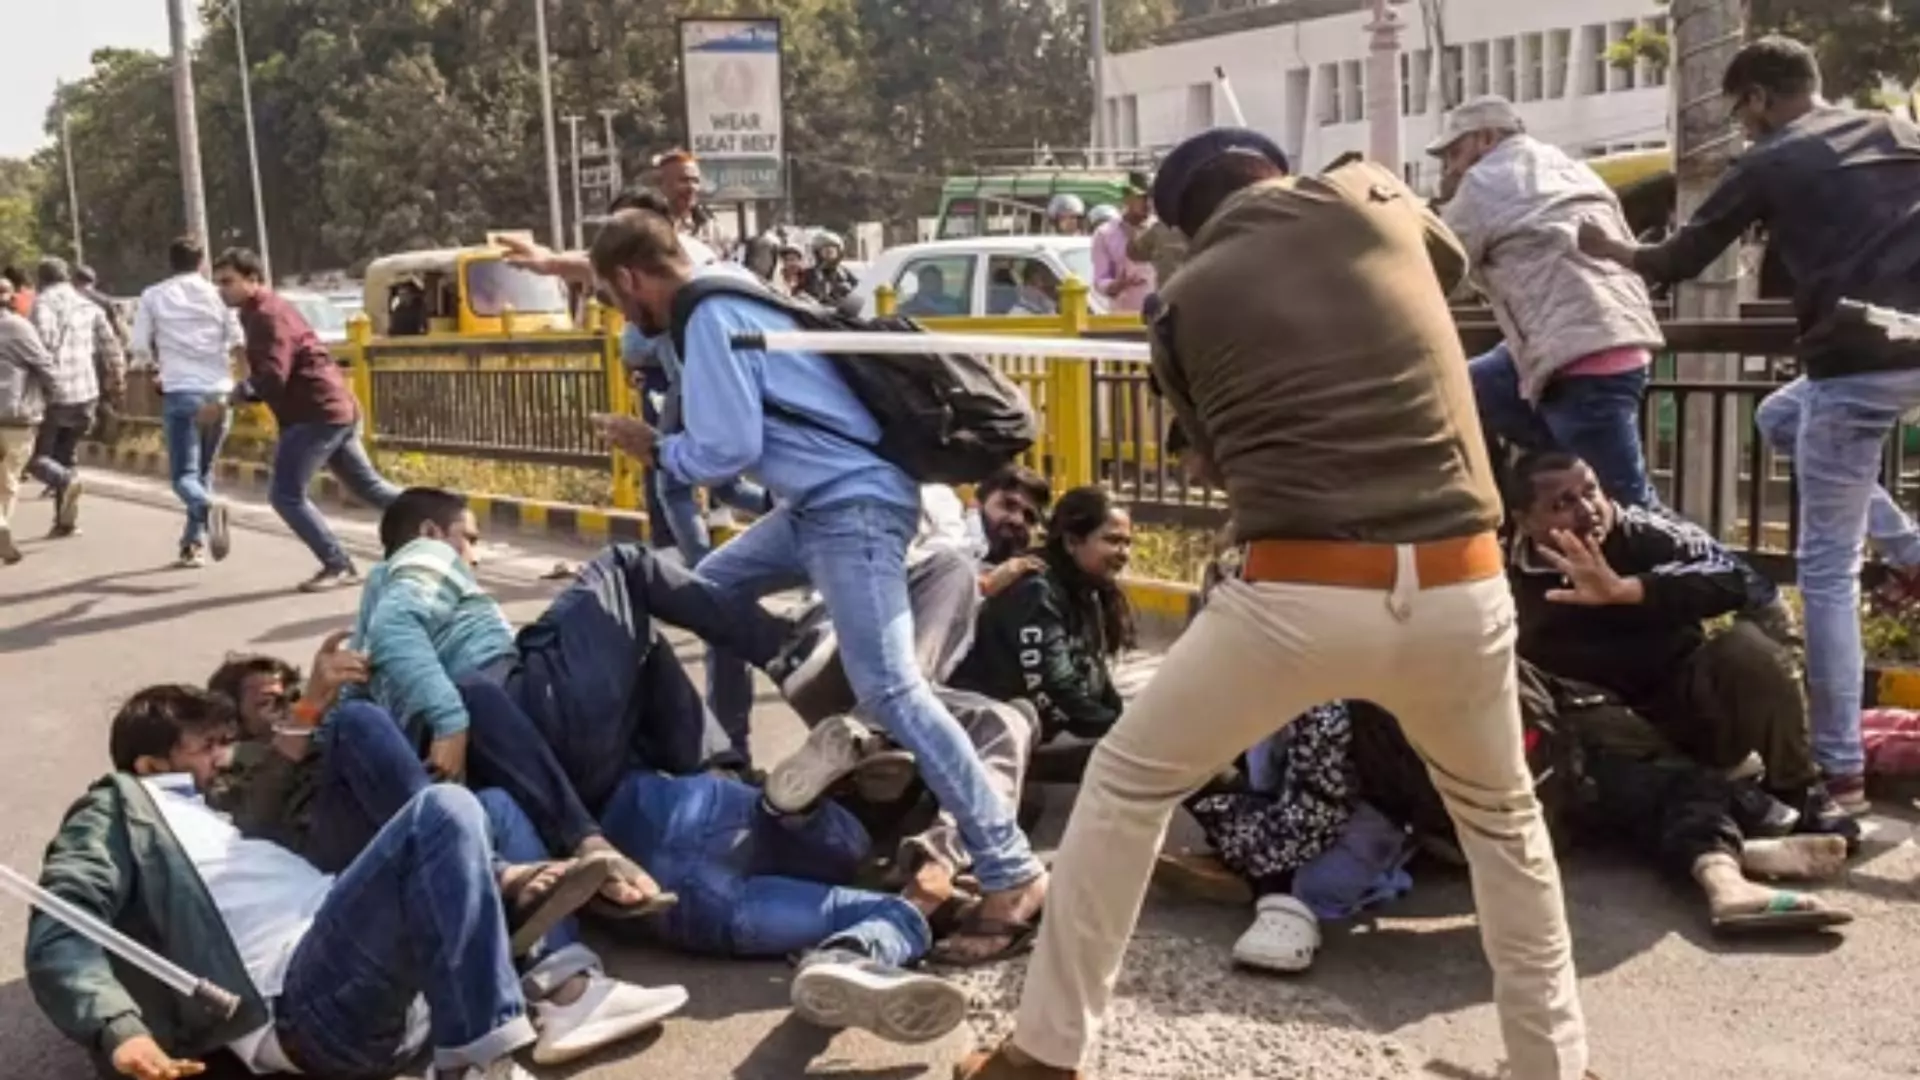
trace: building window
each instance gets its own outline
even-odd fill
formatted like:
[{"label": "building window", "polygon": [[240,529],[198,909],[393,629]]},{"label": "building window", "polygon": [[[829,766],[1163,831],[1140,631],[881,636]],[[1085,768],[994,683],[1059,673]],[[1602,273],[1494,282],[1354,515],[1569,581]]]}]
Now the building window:
[{"label": "building window", "polygon": [[1366,86],[1364,62],[1357,60],[1344,61],[1341,83],[1345,99],[1341,114],[1347,122],[1364,121],[1367,117]]},{"label": "building window", "polygon": [[1546,97],[1550,99],[1560,99],[1568,96],[1573,31],[1563,29],[1551,31],[1547,38]]},{"label": "building window", "polygon": [[1215,126],[1213,87],[1211,81],[1189,84],[1186,109],[1187,133],[1196,133],[1208,130]]},{"label": "building window", "polygon": [[1461,46],[1448,46],[1443,55],[1441,81],[1442,109],[1457,105],[1465,99],[1466,77],[1465,49]]},{"label": "building window", "polygon": [[[1643,85],[1651,87],[1663,87],[1667,85],[1669,76],[1668,65],[1642,59],[1641,65]],[[1669,19],[1665,16],[1657,16],[1646,21],[1644,25],[1646,33],[1670,40]]]},{"label": "building window", "polygon": [[1429,49],[1421,49],[1412,55],[1411,100],[1410,115],[1424,115],[1430,110],[1433,79],[1433,52]]},{"label": "building window", "polygon": [[[1608,63],[1608,86],[1610,91],[1625,91],[1634,89],[1637,84],[1635,65],[1619,66]],[[1634,32],[1635,24],[1632,20],[1623,20],[1612,23],[1607,38],[1609,47],[1626,41]]]},{"label": "building window", "polygon": [[1469,47],[1468,76],[1469,96],[1483,96],[1492,93],[1492,76],[1490,56],[1490,42],[1473,42]]},{"label": "building window", "polygon": [[1340,64],[1319,64],[1317,80],[1320,90],[1318,118],[1323,127],[1342,123],[1343,96],[1340,84]]},{"label": "building window", "polygon": [[1603,94],[1607,91],[1609,68],[1606,59],[1606,26],[1598,24],[1583,27],[1580,33],[1581,40],[1580,51],[1581,77],[1579,92],[1583,95]]},{"label": "building window", "polygon": [[1518,100],[1517,82],[1516,38],[1503,38],[1494,42],[1494,57],[1495,79],[1493,92],[1511,101]]},{"label": "building window", "polygon": [[1399,111],[1402,116],[1412,115],[1412,97],[1413,85],[1412,58],[1410,53],[1402,52],[1399,56]]},{"label": "building window", "polygon": [[1545,58],[1543,54],[1545,43],[1544,35],[1537,33],[1525,34],[1519,39],[1521,74],[1518,100],[1528,102],[1541,100],[1545,93]]}]

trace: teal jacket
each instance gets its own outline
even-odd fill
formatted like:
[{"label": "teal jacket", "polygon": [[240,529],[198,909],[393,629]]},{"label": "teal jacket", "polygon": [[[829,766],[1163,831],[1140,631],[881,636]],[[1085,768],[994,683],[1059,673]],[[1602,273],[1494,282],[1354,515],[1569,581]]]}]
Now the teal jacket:
[{"label": "teal jacket", "polygon": [[514,632],[498,602],[486,593],[451,544],[423,537],[413,541],[370,571],[361,599],[351,646],[371,657],[372,673],[368,686],[354,696],[367,696],[389,711],[409,734],[419,735],[424,726],[435,739],[466,730],[469,718],[453,680],[516,654]]},{"label": "teal jacket", "polygon": [[99,780],[68,811],[44,858],[40,885],[201,977],[243,998],[234,1017],[223,1022],[62,923],[36,910],[29,923],[26,946],[27,976],[35,1001],[56,1027],[95,1055],[104,1075],[113,1050],[130,1038],[147,1034],[175,1057],[201,1057],[270,1022],[270,1012],[258,994],[206,887],[139,779],[118,773]]}]

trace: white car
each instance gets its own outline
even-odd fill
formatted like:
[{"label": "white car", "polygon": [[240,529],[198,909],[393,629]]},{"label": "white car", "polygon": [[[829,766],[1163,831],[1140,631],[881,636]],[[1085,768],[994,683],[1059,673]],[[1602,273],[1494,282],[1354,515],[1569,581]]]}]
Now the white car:
[{"label": "white car", "polygon": [[[903,245],[882,252],[861,275],[855,292],[863,317],[876,315],[875,292],[882,283],[894,289],[900,313],[915,316],[985,316],[1046,313],[1057,308],[1058,285],[1070,275],[1091,286],[1093,275],[1090,237],[1043,236],[987,236]],[[1105,298],[1089,293],[1089,302],[1094,313],[1106,312]],[[1023,291],[1022,280],[1031,277],[1031,285]]]},{"label": "white car", "polygon": [[281,290],[280,295],[297,309],[313,329],[322,342],[331,349],[347,342],[347,314],[329,297],[320,293],[301,290]]}]

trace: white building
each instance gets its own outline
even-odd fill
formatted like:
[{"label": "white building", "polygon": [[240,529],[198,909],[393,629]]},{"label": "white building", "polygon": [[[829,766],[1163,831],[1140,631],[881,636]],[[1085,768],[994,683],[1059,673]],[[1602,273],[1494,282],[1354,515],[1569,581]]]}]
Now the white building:
[{"label": "white building", "polygon": [[[1605,58],[1608,47],[1641,27],[1666,32],[1665,8],[1655,0],[1397,0],[1393,8],[1402,20],[1399,105],[1403,115],[1403,158],[1416,182],[1428,185],[1438,175],[1422,151],[1439,128],[1446,103],[1495,92],[1516,102],[1532,133],[1583,157],[1668,146],[1671,127],[1667,69],[1643,61],[1630,68],[1612,66]],[[1113,146],[1162,150],[1207,127],[1231,123],[1230,110],[1217,88],[1213,70],[1223,67],[1249,126],[1272,137],[1302,169],[1318,169],[1341,154],[1368,149],[1366,82],[1372,14],[1368,0],[1273,0],[1260,6],[1175,24],[1152,47],[1107,58],[1105,117]]]}]

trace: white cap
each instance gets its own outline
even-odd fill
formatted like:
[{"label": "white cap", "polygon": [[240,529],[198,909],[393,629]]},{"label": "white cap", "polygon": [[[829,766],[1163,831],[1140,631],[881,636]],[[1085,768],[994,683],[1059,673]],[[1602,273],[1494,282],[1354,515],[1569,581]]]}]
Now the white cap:
[{"label": "white cap", "polygon": [[1426,154],[1439,156],[1461,139],[1476,132],[1493,131],[1518,133],[1526,130],[1525,124],[1512,102],[1502,96],[1488,95],[1468,100],[1448,114],[1442,133],[1427,145]]}]

